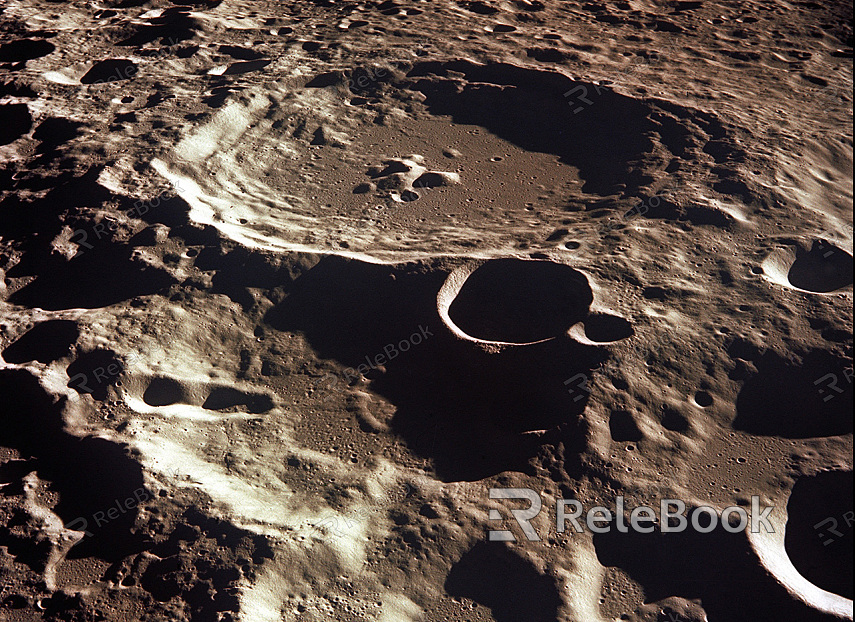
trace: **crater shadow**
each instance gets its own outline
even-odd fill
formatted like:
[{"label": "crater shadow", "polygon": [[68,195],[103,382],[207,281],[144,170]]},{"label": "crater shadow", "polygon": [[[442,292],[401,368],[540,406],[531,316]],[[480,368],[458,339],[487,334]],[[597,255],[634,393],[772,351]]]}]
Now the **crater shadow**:
[{"label": "crater shadow", "polygon": [[76,341],[79,335],[79,331],[77,323],[71,320],[49,320],[38,324],[2,351],[3,360],[17,365],[34,360],[46,364],[68,355],[71,351],[71,347]]},{"label": "crater shadow", "polygon": [[20,103],[0,104],[0,111],[6,121],[0,127],[0,145],[8,144],[14,141],[28,133],[32,127],[32,117],[26,104]]},{"label": "crater shadow", "polygon": [[[431,114],[451,116],[456,123],[478,125],[528,151],[555,154],[566,164],[576,167],[584,182],[583,192],[602,195],[619,193],[635,195],[641,187],[655,181],[645,170],[651,168],[662,168],[668,162],[664,157],[652,155],[658,147],[651,137],[656,136],[671,154],[684,156],[694,143],[688,127],[646,102],[618,94],[606,87],[575,81],[557,72],[529,69],[502,63],[482,65],[468,61],[459,60],[450,62],[433,61],[416,64],[409,72],[404,87],[422,92],[426,97],[425,103]],[[683,109],[683,117],[692,113]]]},{"label": "crater shadow", "polygon": [[789,281],[793,286],[806,291],[821,293],[828,293],[853,284],[853,259],[850,254],[830,243],[823,241],[815,241],[808,252],[800,247],[797,251],[795,260],[789,270],[787,277]]},{"label": "crater shadow", "polygon": [[831,471],[800,479],[796,482],[787,505],[788,518],[785,537],[785,550],[799,573],[819,588],[853,599],[853,471]]},{"label": "crater shadow", "polygon": [[50,271],[39,272],[37,278],[10,296],[9,301],[15,304],[52,310],[79,308],[97,308],[109,306],[137,296],[149,295],[162,290],[175,282],[175,278],[165,270],[145,263],[134,256],[134,249],[112,244],[105,240],[100,242],[93,237],[94,244],[87,243],[92,249],[83,248],[82,252],[67,262],[54,262]]},{"label": "crater shadow", "polygon": [[138,71],[136,64],[129,60],[125,59],[107,59],[95,63],[79,81],[83,84],[95,84],[125,80],[132,78]]},{"label": "crater shadow", "polygon": [[158,407],[170,405],[186,401],[187,397],[185,389],[181,383],[174,379],[167,377],[155,377],[151,381],[143,394],[143,401],[150,406]]},{"label": "crater shadow", "polygon": [[851,361],[825,351],[813,350],[796,359],[786,359],[773,352],[767,352],[754,360],[757,370],[746,379],[736,399],[736,417],[732,424],[735,429],[757,435],[796,438],[824,437],[848,434],[853,431],[852,404]]},{"label": "crater shadow", "polygon": [[116,353],[108,349],[98,348],[91,351],[81,353],[66,369],[69,380],[67,386],[82,394],[91,394],[95,400],[103,401],[107,399],[107,387],[116,385],[119,381],[120,374],[124,372],[124,366]]},{"label": "crater shadow", "polygon": [[[644,534],[630,528],[627,533],[620,533],[613,522],[608,533],[594,535],[593,539],[598,559],[602,565],[621,569],[643,588],[645,602],[652,603],[674,596],[701,601],[710,621],[749,620],[753,622],[778,622],[782,620],[798,620],[804,622],[829,622],[828,616],[813,609],[795,599],[767,573],[756,557],[752,555],[746,534],[728,532],[720,526],[706,534],[694,531],[691,526],[680,532],[661,533],[658,523],[652,533]],[[708,525],[709,516],[699,518],[701,525]],[[684,513],[691,520],[691,508]]]},{"label": "crater shadow", "polygon": [[252,394],[241,391],[232,387],[215,387],[209,394],[202,406],[203,408],[211,410],[222,410],[240,406],[246,407],[249,412],[254,414],[258,414],[266,412],[272,409],[274,405],[272,400],[269,396],[261,394]]},{"label": "crater shadow", "polygon": [[196,35],[195,30],[202,28],[199,18],[192,17],[187,7],[169,7],[158,17],[152,18],[148,24],[140,27],[136,33],[121,41],[117,42],[117,46],[130,47],[140,47],[146,44],[157,40],[166,45],[172,45],[190,39]]},{"label": "crater shadow", "polygon": [[[135,494],[152,496],[146,491],[140,465],[128,456],[123,446],[102,438],[74,436],[65,431],[62,413],[64,398],[56,401],[47,393],[33,374],[23,369],[0,370],[0,445],[17,449],[23,456],[35,459],[35,468],[40,478],[51,482],[53,489],[59,492],[59,501],[52,510],[72,529],[87,530],[93,535],[85,537],[71,549],[68,558],[97,557],[111,562],[143,549],[143,538],[133,530],[138,512],[136,507],[128,508],[126,501],[139,499]],[[125,512],[115,512],[116,518],[104,519],[106,514],[116,507],[118,502],[124,504]]]},{"label": "crater shadow", "polygon": [[558,611],[561,601],[555,580],[537,571],[535,567],[505,545],[492,542],[479,542],[451,567],[444,586],[447,593],[453,596],[469,598],[489,608],[496,622],[552,622],[558,619]]},{"label": "crater shadow", "polygon": [[615,410],[610,414],[609,423],[610,434],[613,441],[618,442],[624,442],[629,441],[636,442],[642,440],[643,436],[631,412],[624,410]]},{"label": "crater shadow", "polygon": [[[507,470],[527,470],[527,462],[545,442],[564,442],[571,452],[583,439],[581,416],[588,394],[570,395],[563,381],[577,374],[588,373],[606,357],[600,348],[585,346],[565,337],[491,353],[474,343],[457,338],[443,323],[437,309],[437,294],[449,272],[444,268],[430,264],[376,265],[329,256],[293,282],[285,300],[269,311],[265,319],[275,329],[302,332],[320,357],[334,359],[371,377],[369,389],[388,398],[397,408],[390,425],[416,454],[431,459],[438,477],[446,481],[473,481]],[[550,430],[545,437],[525,432]]]},{"label": "crater shadow", "polygon": [[584,321],[584,328],[585,336],[593,342],[604,343],[608,343],[628,338],[634,336],[634,330],[630,322],[624,318],[617,316],[605,314],[590,314]]},{"label": "crater shadow", "polygon": [[559,336],[584,317],[593,299],[592,293],[585,276],[568,266],[547,261],[524,261],[516,259],[498,259],[487,262],[475,270],[466,280],[449,308],[449,317],[464,333],[479,339],[524,344]]},{"label": "crater shadow", "polygon": [[0,62],[18,62],[30,60],[48,55],[56,49],[53,44],[42,39],[20,39],[0,45]]}]

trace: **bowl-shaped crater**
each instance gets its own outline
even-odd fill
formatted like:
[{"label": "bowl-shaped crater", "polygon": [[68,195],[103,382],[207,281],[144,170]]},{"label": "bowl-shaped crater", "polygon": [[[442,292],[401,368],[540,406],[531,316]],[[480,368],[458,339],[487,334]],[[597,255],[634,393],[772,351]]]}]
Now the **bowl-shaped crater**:
[{"label": "bowl-shaped crater", "polygon": [[515,344],[535,343],[562,335],[572,326],[584,318],[593,299],[592,291],[585,275],[569,266],[548,261],[507,258],[488,261],[467,274],[450,279],[440,296],[440,310],[447,309],[446,319],[456,333],[482,341]]},{"label": "bowl-shaped crater", "polygon": [[801,479],[795,484],[787,506],[788,518],[785,539],[785,550],[798,572],[812,583],[827,591],[853,599],[853,475],[852,471],[832,471]]}]

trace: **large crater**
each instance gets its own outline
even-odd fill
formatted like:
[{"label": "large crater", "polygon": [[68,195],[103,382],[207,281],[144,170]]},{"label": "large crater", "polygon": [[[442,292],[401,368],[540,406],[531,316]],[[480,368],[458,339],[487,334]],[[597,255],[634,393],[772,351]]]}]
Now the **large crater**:
[{"label": "large crater", "polygon": [[[329,252],[391,263],[440,255],[487,257],[507,256],[511,250],[546,251],[556,246],[548,239],[557,221],[594,203],[623,210],[633,198],[650,191],[676,161],[710,160],[702,148],[711,140],[722,146],[716,156],[730,157],[726,131],[713,115],[664,102],[630,97],[598,85],[576,81],[561,72],[525,68],[504,63],[482,64],[461,60],[429,62],[369,72],[362,68],[315,76],[296,88],[293,79],[276,81],[245,91],[181,140],[169,156],[152,162],[190,206],[191,219],[212,226],[247,246],[271,250]],[[365,87],[344,86],[358,77],[364,78]]]}]

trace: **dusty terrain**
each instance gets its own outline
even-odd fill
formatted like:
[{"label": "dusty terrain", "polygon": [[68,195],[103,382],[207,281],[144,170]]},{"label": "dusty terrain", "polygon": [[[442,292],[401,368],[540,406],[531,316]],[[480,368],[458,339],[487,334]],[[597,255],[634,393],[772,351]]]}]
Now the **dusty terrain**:
[{"label": "dusty terrain", "polygon": [[[846,2],[658,2],[420,1],[275,3],[269,0],[1,1],[0,18],[0,621],[457,621],[692,622],[852,620],[852,5]],[[672,497],[693,508],[772,506],[773,533],[727,530],[641,533],[557,531],[556,499],[614,508],[619,496],[631,507]],[[526,502],[489,498],[489,488],[532,488],[544,502],[531,541],[510,515]],[[511,530],[513,542],[490,541],[495,529]]]}]

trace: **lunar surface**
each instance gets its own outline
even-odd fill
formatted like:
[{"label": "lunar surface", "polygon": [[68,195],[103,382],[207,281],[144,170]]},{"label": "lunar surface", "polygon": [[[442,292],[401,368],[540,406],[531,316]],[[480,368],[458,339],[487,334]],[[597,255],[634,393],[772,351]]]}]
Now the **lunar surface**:
[{"label": "lunar surface", "polygon": [[847,2],[636,0],[387,0],[382,2],[235,0],[2,0],[0,18],[0,622],[278,622],[282,621],[471,622],[819,622],[853,619],[852,382],[853,239],[852,6]]}]

